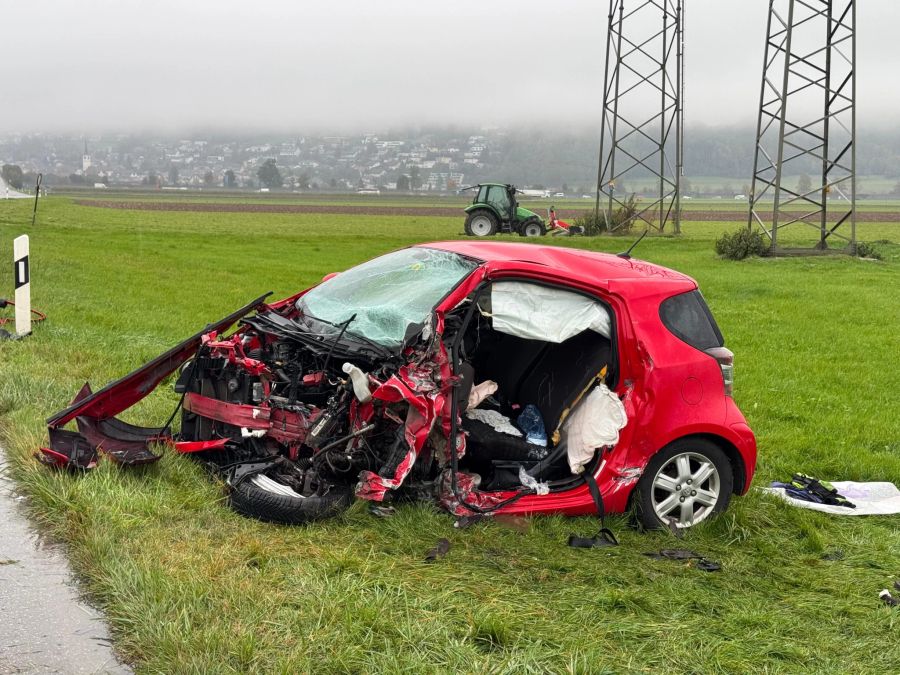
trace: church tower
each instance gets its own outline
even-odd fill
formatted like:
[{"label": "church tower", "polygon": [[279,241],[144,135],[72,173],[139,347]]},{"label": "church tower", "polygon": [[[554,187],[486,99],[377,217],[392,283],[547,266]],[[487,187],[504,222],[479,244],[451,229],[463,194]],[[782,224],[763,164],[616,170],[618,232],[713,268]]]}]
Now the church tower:
[{"label": "church tower", "polygon": [[87,142],[85,138],[84,145],[84,150],[82,158],[82,172],[86,173],[92,164],[91,160],[91,156],[88,151]]}]

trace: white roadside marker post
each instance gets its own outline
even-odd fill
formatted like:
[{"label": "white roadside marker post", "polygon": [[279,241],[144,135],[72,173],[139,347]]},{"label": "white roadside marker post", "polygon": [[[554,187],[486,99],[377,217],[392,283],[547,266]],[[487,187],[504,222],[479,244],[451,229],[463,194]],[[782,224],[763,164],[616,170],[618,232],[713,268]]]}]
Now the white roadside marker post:
[{"label": "white roadside marker post", "polygon": [[16,332],[18,336],[23,337],[31,333],[31,309],[30,286],[29,249],[29,235],[22,235],[14,240],[14,249],[15,311]]}]

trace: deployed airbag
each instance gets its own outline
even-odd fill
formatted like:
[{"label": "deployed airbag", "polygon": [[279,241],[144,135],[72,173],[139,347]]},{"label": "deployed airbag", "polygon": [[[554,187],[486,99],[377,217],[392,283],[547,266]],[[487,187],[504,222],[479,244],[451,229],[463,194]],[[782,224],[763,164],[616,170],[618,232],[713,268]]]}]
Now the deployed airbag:
[{"label": "deployed airbag", "polygon": [[619,441],[619,431],[628,423],[624,407],[617,395],[609,390],[603,383],[596,387],[581,401],[568,418],[563,426],[563,437],[566,441],[569,466],[573,474],[579,474],[584,471],[584,467],[592,458],[597,448],[613,446]]},{"label": "deployed airbag", "polygon": [[493,284],[491,290],[491,313],[493,330],[522,338],[555,343],[560,343],[589,329],[609,338],[611,334],[611,322],[609,314],[605,307],[597,301],[574,292],[523,282],[501,281]]}]

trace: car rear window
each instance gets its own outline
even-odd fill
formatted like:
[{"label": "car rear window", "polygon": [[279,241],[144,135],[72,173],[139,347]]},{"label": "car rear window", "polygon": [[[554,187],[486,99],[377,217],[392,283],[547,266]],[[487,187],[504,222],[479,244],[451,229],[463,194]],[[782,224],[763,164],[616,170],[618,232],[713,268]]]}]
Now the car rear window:
[{"label": "car rear window", "polygon": [[683,341],[700,350],[706,350],[711,348],[724,346],[724,339],[699,289],[668,298],[660,305],[660,316],[663,323],[670,332]]}]

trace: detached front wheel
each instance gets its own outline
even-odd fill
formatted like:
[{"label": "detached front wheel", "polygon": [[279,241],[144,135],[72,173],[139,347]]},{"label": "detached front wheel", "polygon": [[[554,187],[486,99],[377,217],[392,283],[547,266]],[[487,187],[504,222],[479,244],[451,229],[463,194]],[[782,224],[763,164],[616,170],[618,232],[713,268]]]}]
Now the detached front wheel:
[{"label": "detached front wheel", "polygon": [[277,474],[269,475],[260,473],[241,481],[232,491],[229,500],[232,508],[242,515],[264,521],[285,524],[301,524],[335,516],[347,509],[352,504],[354,496],[350,485],[331,484],[321,490],[297,492],[293,487],[279,481]]},{"label": "detached front wheel", "polygon": [[490,211],[478,210],[468,214],[465,224],[466,235],[480,237],[492,236],[498,233],[499,225],[496,217]]},{"label": "detached front wheel", "polygon": [[645,529],[658,529],[673,524],[680,529],[691,527],[726,509],[729,503],[733,487],[732,468],[728,459],[719,447],[705,439],[682,439],[671,444],[656,454],[649,463],[637,487],[636,502],[638,516]]}]

